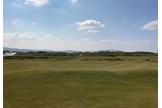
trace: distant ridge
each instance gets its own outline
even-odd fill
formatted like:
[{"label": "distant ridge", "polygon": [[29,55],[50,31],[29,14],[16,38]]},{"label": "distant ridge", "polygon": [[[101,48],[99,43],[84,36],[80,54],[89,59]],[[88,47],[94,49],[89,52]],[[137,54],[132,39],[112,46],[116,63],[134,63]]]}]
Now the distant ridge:
[{"label": "distant ridge", "polygon": [[[85,51],[71,50],[54,50],[40,49],[25,49],[15,48],[3,47],[3,51],[5,52],[9,52],[7,51],[12,52],[40,52],[40,51],[44,52],[42,51],[47,52],[61,52],[70,53],[85,52],[92,52],[90,53],[97,52],[126,52],[124,51],[114,49],[100,50],[93,50]],[[132,51],[135,52],[150,52],[148,51]]]},{"label": "distant ridge", "polygon": [[109,49],[105,50],[98,50],[88,51],[91,52],[102,52],[100,51],[104,52],[102,51],[106,52],[108,51],[109,52],[124,52],[124,51],[113,49]]},{"label": "distant ridge", "polygon": [[44,49],[25,49],[15,48],[3,47],[3,51],[17,52],[37,52],[41,51],[50,52],[64,52],[71,53],[78,52],[80,51],[68,50],[56,50],[58,51]]},{"label": "distant ridge", "polygon": [[7,51],[16,52],[30,52],[31,51],[32,52],[36,52],[40,50],[29,49],[25,49],[13,48],[3,47],[3,51]]},{"label": "distant ridge", "polygon": [[40,49],[25,49],[15,48],[3,47],[3,51],[17,52],[37,52],[41,51],[50,52],[63,52],[70,53],[83,52],[98,52],[103,51],[116,52],[124,52],[122,51],[113,49],[103,50],[97,50],[83,51],[69,50],[54,50],[56,51],[52,50]]}]

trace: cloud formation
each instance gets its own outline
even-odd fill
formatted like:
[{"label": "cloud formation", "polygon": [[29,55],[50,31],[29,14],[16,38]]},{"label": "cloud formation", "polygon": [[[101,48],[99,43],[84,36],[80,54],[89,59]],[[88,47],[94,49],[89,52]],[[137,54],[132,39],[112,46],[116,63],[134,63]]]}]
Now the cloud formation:
[{"label": "cloud formation", "polygon": [[89,33],[95,33],[99,32],[99,29],[103,28],[106,26],[99,21],[93,20],[86,20],[82,22],[78,22],[74,23],[78,26],[78,30],[85,30]]},{"label": "cloud formation", "polygon": [[24,41],[29,40],[33,41],[38,40],[38,41],[42,40],[46,41],[47,40],[60,40],[55,38],[54,37],[52,34],[48,34],[44,36],[42,36],[32,32],[26,32],[22,33],[18,32],[13,32],[15,33],[4,33],[3,36],[4,41],[15,40],[23,40]]},{"label": "cloud formation", "polygon": [[33,6],[40,7],[46,5],[48,2],[48,0],[25,0],[25,2],[23,3],[28,4]]},{"label": "cloud formation", "polygon": [[154,20],[154,21],[149,22],[144,25],[142,29],[147,30],[154,30],[158,29],[158,20]]},{"label": "cloud formation", "polygon": [[4,33],[3,36],[3,45],[6,47],[20,48],[35,49],[54,49],[58,47],[62,42],[62,40],[55,37],[54,35],[50,34],[44,35],[40,35],[36,33],[30,32],[26,32],[22,33],[18,32],[12,32],[10,33]]}]

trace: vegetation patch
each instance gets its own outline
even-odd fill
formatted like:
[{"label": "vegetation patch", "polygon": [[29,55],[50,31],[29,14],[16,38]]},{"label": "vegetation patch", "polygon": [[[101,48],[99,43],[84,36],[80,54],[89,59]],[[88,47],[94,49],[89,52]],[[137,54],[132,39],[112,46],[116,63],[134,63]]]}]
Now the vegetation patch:
[{"label": "vegetation patch", "polygon": [[[74,60],[54,59],[4,59],[4,108],[34,108],[32,107],[41,108],[156,108],[158,104],[158,83],[157,60],[157,56],[135,56],[131,57],[120,56],[116,57],[102,56],[88,57],[83,56],[85,59],[79,58]],[[152,59],[156,60],[155,62],[147,61],[147,59]],[[101,58],[106,60],[100,60]],[[119,57],[122,60],[118,60]]]}]

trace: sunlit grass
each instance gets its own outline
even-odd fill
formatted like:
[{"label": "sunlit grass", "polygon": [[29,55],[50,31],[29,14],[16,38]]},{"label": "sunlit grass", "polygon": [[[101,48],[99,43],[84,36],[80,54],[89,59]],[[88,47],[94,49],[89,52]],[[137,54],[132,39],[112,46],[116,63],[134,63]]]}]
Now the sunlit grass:
[{"label": "sunlit grass", "polygon": [[51,59],[8,59],[10,60],[4,59],[4,108],[157,108],[157,93],[158,87],[157,80],[158,82],[157,63],[157,59],[153,58],[154,61],[150,61],[144,60],[149,57],[137,57],[133,58],[133,56],[130,60],[122,58],[125,61],[100,61],[88,60],[62,61],[58,61]]}]

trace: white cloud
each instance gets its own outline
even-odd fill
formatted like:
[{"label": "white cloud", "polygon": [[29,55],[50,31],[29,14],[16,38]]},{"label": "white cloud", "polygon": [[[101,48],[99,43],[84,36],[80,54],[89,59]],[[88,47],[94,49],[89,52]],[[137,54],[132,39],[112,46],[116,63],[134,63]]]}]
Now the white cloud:
[{"label": "white cloud", "polygon": [[25,2],[23,3],[31,5],[38,7],[40,7],[46,5],[48,2],[48,0],[25,0]]},{"label": "white cloud", "polygon": [[17,40],[24,40],[22,41],[29,40],[33,41],[38,40],[45,40],[43,41],[48,40],[60,40],[55,38],[54,37],[52,34],[48,34],[44,36],[42,36],[32,32],[26,32],[22,33],[18,32],[13,32],[15,33],[4,33],[3,36],[4,41]]},{"label": "white cloud", "polygon": [[154,21],[149,22],[144,25],[142,29],[149,30],[154,30],[158,29],[158,20],[154,20]]},{"label": "white cloud", "polygon": [[87,21],[80,22],[76,22],[76,23],[78,26],[78,30],[92,30],[90,29],[94,30],[92,29],[98,29],[106,26],[99,21],[93,20],[85,20]]},{"label": "white cloud", "polygon": [[93,20],[86,20],[82,22],[78,22],[74,23],[78,26],[78,30],[87,30],[88,33],[96,33],[100,31],[98,30],[102,28],[106,26],[99,21]]},{"label": "white cloud", "polygon": [[60,44],[64,43],[62,41],[62,40],[57,38],[51,34],[44,35],[40,35],[36,33],[30,32],[26,32],[22,33],[18,32],[15,32],[11,33],[4,33],[3,36],[3,45],[6,47],[20,48],[35,49],[54,49],[58,47],[58,45],[60,49]]},{"label": "white cloud", "polygon": [[77,3],[79,1],[77,0],[69,0],[69,2],[73,5]]},{"label": "white cloud", "polygon": [[30,32],[32,33],[25,32],[27,33],[23,33],[16,32],[12,33],[4,33],[3,36],[4,41],[7,40],[5,41],[12,40],[19,40],[23,39],[24,40],[33,39],[37,39],[36,36],[37,38],[37,34]]}]

